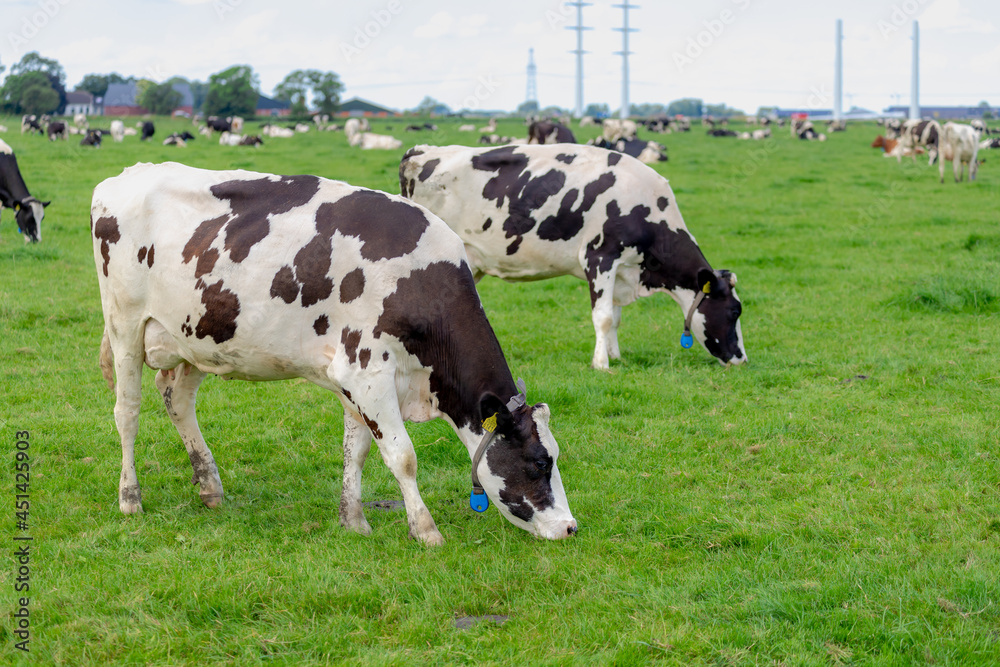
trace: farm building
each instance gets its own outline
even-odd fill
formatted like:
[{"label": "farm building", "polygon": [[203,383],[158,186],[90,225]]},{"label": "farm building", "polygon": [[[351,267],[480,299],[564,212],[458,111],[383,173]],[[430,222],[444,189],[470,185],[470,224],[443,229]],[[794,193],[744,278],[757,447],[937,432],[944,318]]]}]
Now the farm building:
[{"label": "farm building", "polygon": [[342,117],[353,116],[373,116],[377,117],[398,116],[399,112],[360,98],[355,97],[342,103],[339,107],[337,115]]},{"label": "farm building", "polygon": [[137,88],[134,82],[118,84],[114,83],[109,84],[103,100],[103,109],[100,113],[110,116],[120,116],[143,115],[149,112],[138,104],[136,100],[137,94]]},{"label": "farm building", "polygon": [[71,116],[80,113],[87,115],[93,115],[96,110],[94,96],[90,93],[86,91],[74,91],[66,93],[66,103],[65,114]]},{"label": "farm building", "polygon": [[259,116],[273,117],[288,116],[291,114],[291,105],[287,102],[269,98],[263,95],[259,95],[256,107],[256,115]]}]

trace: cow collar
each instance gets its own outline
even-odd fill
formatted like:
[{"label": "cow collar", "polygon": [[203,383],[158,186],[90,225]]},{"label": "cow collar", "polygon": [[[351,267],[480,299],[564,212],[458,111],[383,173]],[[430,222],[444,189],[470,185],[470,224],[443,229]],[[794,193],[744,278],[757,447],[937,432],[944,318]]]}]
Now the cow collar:
[{"label": "cow collar", "polygon": [[[470,507],[477,512],[485,512],[489,505],[488,497],[479,481],[477,471],[479,463],[489,447],[496,438],[497,415],[495,414],[484,420],[483,425],[485,433],[473,458],[471,478],[473,487],[470,497]],[[506,405],[507,409],[512,412],[526,403],[526,386],[523,379],[518,378],[516,385],[519,393],[511,398]]]},{"label": "cow collar", "polygon": [[683,348],[688,349],[692,347],[693,343],[693,338],[690,331],[693,315],[702,301],[706,298],[711,287],[711,283],[706,283],[701,290],[697,292],[692,304],[687,313],[684,323],[684,328],[681,340],[681,344]]}]

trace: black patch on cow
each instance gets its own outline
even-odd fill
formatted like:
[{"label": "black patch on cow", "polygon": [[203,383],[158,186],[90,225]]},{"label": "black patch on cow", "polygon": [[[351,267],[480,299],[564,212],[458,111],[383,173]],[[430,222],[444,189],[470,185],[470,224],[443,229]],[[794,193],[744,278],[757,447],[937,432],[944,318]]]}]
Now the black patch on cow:
[{"label": "black patch on cow", "polygon": [[614,152],[610,152],[608,155],[608,166],[611,167],[617,165],[621,158],[621,154]]},{"label": "black patch on cow", "polygon": [[441,159],[437,158],[436,159],[428,160],[424,165],[418,177],[419,181],[422,182],[426,181],[433,173],[435,168],[440,164]]},{"label": "black patch on cow", "polygon": [[294,273],[291,267],[285,265],[274,276],[270,290],[270,296],[273,298],[280,298],[287,304],[291,304],[298,297],[299,291],[299,286],[295,279]]},{"label": "black patch on cow", "polygon": [[103,273],[107,278],[109,274],[108,269],[110,258],[110,245],[118,242],[121,237],[116,217],[111,216],[99,218],[94,225],[94,237],[101,240],[101,253],[103,260]]},{"label": "black patch on cow", "polygon": [[565,163],[566,164],[571,164],[574,160],[576,156],[571,154],[558,154],[556,157],[557,160]]},{"label": "black patch on cow", "polygon": [[327,275],[331,266],[332,245],[330,237],[318,234],[301,248],[294,258],[295,278],[301,286],[301,303],[302,307],[308,307],[329,297],[333,290],[333,281]]},{"label": "black patch on cow", "polygon": [[357,363],[357,348],[360,343],[362,334],[361,330],[352,330],[348,327],[344,327],[342,331],[341,342],[344,346],[345,351],[351,364]]},{"label": "black patch on cow", "polygon": [[388,351],[384,351],[383,354],[382,359],[383,357],[383,361],[388,361],[389,357],[389,355]]},{"label": "black patch on cow", "polygon": [[340,301],[343,303],[348,303],[360,297],[363,292],[365,285],[364,271],[359,267],[346,274],[341,283],[340,288]]},{"label": "black patch on cow", "polygon": [[575,188],[568,191],[564,196],[558,212],[542,221],[538,228],[538,235],[540,239],[552,241],[561,240],[568,240],[579,234],[583,227],[585,215],[593,206],[598,196],[612,188],[616,181],[615,175],[611,172],[605,172],[584,187],[582,199],[578,208],[574,209],[573,205],[576,201],[579,192]]},{"label": "black patch on cow", "polygon": [[490,391],[505,400],[517,393],[500,346],[482,308],[471,272],[466,262],[459,266],[442,260],[415,271],[398,281],[394,292],[385,297],[382,304],[382,312],[373,330],[374,338],[380,338],[384,333],[397,338],[409,353],[417,357],[423,366],[431,369],[430,388],[437,398],[440,410],[449,416],[458,428],[468,425],[479,426],[479,400],[483,392]]},{"label": "black patch on cow", "polygon": [[151,245],[148,252],[147,257],[147,268],[151,268],[154,262],[155,246]]},{"label": "black patch on cow", "polygon": [[493,221],[492,222],[492,218],[487,218],[482,228],[483,232],[484,231],[488,230],[491,226]]},{"label": "black patch on cow", "polygon": [[382,440],[383,435],[377,422],[371,419],[365,414],[362,411],[361,415],[366,424],[370,430],[373,436],[377,440]]},{"label": "black patch on cow", "polygon": [[325,335],[328,330],[329,326],[329,321],[328,316],[324,314],[317,318],[314,323],[313,327],[317,335],[321,336]]},{"label": "black patch on cow", "polygon": [[139,249],[137,257],[140,264],[145,262],[145,258],[148,251],[148,249],[144,246]]},{"label": "black patch on cow", "polygon": [[189,313],[181,327],[181,329],[185,336],[189,337],[193,335],[194,331],[190,325],[191,317]]},{"label": "black patch on cow", "polygon": [[360,365],[362,369],[366,369],[371,357],[371,350],[368,348],[362,348],[358,354],[358,358]]},{"label": "black patch on cow", "polygon": [[228,215],[224,215],[216,218],[204,221],[198,226],[186,244],[182,251],[182,257],[185,264],[189,263],[192,259],[196,257],[200,258],[210,247],[221,229],[228,219]]},{"label": "black patch on cow", "polygon": [[517,251],[521,242],[523,239],[523,237],[519,236],[510,244],[509,244],[506,250],[506,254],[509,256],[514,255]]},{"label": "black patch on cow", "polygon": [[237,327],[236,320],[240,312],[240,303],[236,294],[224,288],[222,280],[205,288],[200,299],[206,308],[206,312],[199,321],[195,329],[195,334],[199,339],[211,336],[217,345],[233,338]]},{"label": "black patch on cow", "polygon": [[349,401],[353,403],[351,392],[346,389],[342,389],[341,391],[342,393],[348,400]]},{"label": "black patch on cow", "polygon": [[220,255],[219,251],[214,248],[209,248],[198,256],[198,260],[195,267],[194,277],[199,278],[211,272]]},{"label": "black patch on cow", "polygon": [[314,176],[282,176],[275,179],[267,177],[261,179],[228,181],[211,186],[210,190],[216,198],[228,201],[232,214],[226,226],[225,243],[224,247],[229,253],[231,260],[238,263],[246,259],[252,247],[266,237],[269,232],[269,216],[287,212],[310,201],[319,189],[319,179]]},{"label": "black patch on cow", "polygon": [[660,196],[657,200],[657,207],[661,212],[665,210],[669,204],[669,201],[667,197]]},{"label": "black patch on cow", "polygon": [[362,241],[361,254],[364,259],[371,261],[399,257],[414,251],[429,223],[422,210],[410,203],[391,198],[383,193],[369,190],[359,190],[336,201],[321,204],[316,214],[317,235],[329,240],[336,231],[343,235],[356,237]]}]

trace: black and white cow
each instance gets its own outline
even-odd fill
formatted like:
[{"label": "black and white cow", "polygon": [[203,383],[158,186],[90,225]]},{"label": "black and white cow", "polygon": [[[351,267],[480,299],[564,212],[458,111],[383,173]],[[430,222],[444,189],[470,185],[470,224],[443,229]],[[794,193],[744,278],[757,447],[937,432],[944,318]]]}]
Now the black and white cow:
[{"label": "black and white cow", "polygon": [[26,114],[22,116],[21,131],[22,135],[26,132],[44,134],[44,130],[36,115],[32,114]]},{"label": "black and white cow", "polygon": [[152,137],[155,133],[155,126],[153,122],[149,121],[144,121],[136,125],[140,128],[141,132],[140,140],[144,141]]},{"label": "black and white cow", "polygon": [[602,137],[598,137],[586,143],[591,145],[625,154],[635,158],[647,164],[652,164],[658,162],[664,162],[669,160],[666,147],[658,142],[638,139],[620,139],[612,143]]},{"label": "black and white cow", "polygon": [[557,468],[558,446],[549,429],[549,407],[524,403],[481,305],[460,239],[439,218],[399,197],[312,176],[279,176],[243,171],[207,171],[169,162],[157,165],[138,164],[96,186],[92,205],[91,230],[105,322],[100,367],[116,393],[115,419],[124,452],[118,503],[124,514],[143,511],[134,457],[143,363],[157,370],[156,382],[173,423],[186,446],[203,503],[212,508],[222,502],[223,490],[215,461],[196,423],[194,395],[206,374],[249,380],[306,379],[333,392],[344,406],[344,475],[339,522],[353,531],[371,533],[361,503],[361,472],[373,439],[401,488],[411,535],[430,546],[443,541],[416,485],[416,455],[403,423],[441,417],[453,427],[475,463],[473,476],[507,519],[535,535],[556,540],[577,532]]},{"label": "black and white cow", "polygon": [[713,271],[686,226],[667,180],[632,157],[590,146],[509,146],[498,148],[440,147],[420,145],[405,154],[399,170],[402,193],[444,219],[463,239],[476,280],[487,274],[511,281],[526,281],[571,274],[589,282],[596,341],[592,367],[608,370],[610,358],[620,358],[617,331],[623,306],[657,291],[670,294],[686,314],[684,345],[690,346],[690,332],[723,364],[739,364],[746,360],[739,321],[742,306],[735,292],[736,276],[727,271]]},{"label": "black and white cow", "polygon": [[64,140],[68,139],[69,129],[66,123],[61,121],[51,121],[47,127],[47,133],[49,140],[63,139]]},{"label": "black and white cow", "polygon": [[576,139],[571,130],[557,121],[533,121],[529,127],[529,143],[546,144],[569,143],[576,143]]},{"label": "black and white cow", "polygon": [[20,232],[24,237],[26,243],[31,242],[35,243],[41,241],[40,225],[44,215],[44,208],[51,203],[39,201],[29,193],[19,169],[16,158],[10,146],[0,139],[0,209],[9,208],[15,210],[15,218]]},{"label": "black and white cow", "polygon": [[928,165],[933,165],[938,157],[938,148],[942,129],[940,124],[934,120],[911,119],[902,122],[897,119],[893,119],[886,124],[886,137],[891,138],[899,138],[901,146],[901,152],[897,154],[897,161],[900,162],[903,154],[911,155],[914,163],[916,162],[917,147],[925,147],[929,157]]},{"label": "black and white cow", "polygon": [[100,130],[90,129],[80,142],[80,146],[91,146],[98,148],[101,146],[103,131]]}]

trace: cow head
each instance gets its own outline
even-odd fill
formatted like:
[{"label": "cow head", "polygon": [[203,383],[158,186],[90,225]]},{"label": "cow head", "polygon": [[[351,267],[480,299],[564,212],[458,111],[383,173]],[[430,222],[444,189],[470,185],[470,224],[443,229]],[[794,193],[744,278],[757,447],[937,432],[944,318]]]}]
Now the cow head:
[{"label": "cow head", "polygon": [[[520,405],[511,410],[494,394],[487,394],[481,400],[480,409],[485,429],[493,427],[496,437],[479,458],[476,471],[479,483],[489,498],[509,521],[537,536],[549,539],[561,539],[576,533],[577,524],[570,511],[557,466],[558,446],[548,427],[550,413],[548,406],[543,403],[532,405]],[[484,437],[484,444],[488,439],[488,432]]]},{"label": "cow head", "polygon": [[26,242],[38,243],[41,239],[40,228],[41,222],[44,216],[44,207],[46,207],[52,202],[42,202],[30,196],[15,204],[16,218],[19,230],[24,236]]},{"label": "cow head", "polygon": [[741,302],[735,292],[736,275],[725,270],[713,271],[709,269],[702,269],[698,271],[697,282],[704,296],[689,315],[691,330],[694,335],[712,355],[725,365],[744,363],[747,359],[739,320],[742,310]]}]

